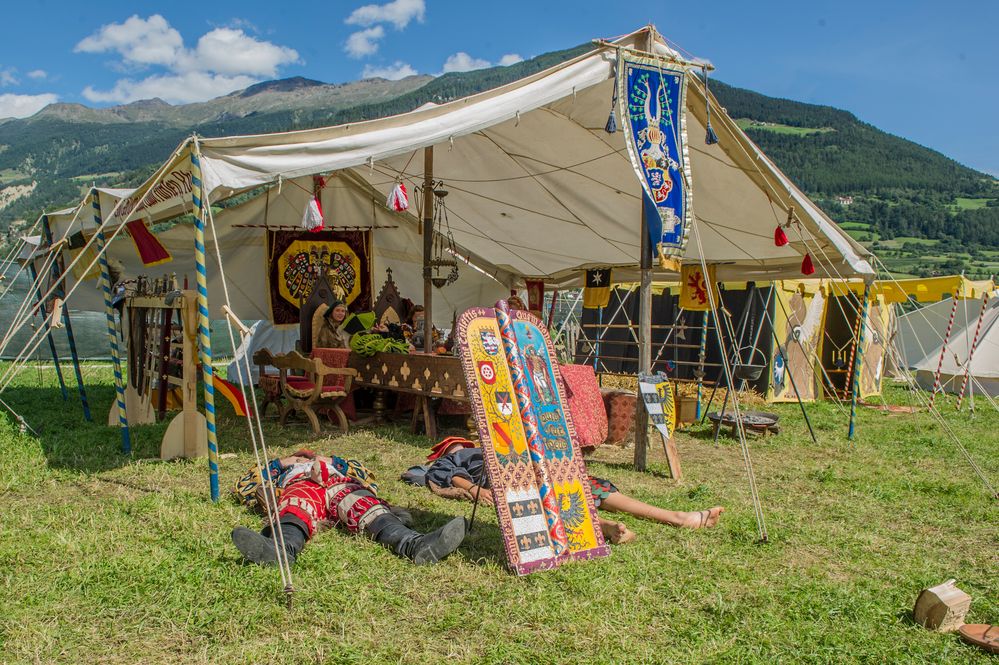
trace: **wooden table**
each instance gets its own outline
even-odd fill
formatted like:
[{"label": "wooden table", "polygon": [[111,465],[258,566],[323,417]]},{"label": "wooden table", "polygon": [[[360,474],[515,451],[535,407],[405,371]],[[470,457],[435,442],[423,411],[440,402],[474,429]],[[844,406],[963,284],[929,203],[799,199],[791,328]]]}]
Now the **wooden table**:
[{"label": "wooden table", "polygon": [[468,402],[465,379],[460,361],[456,356],[419,353],[378,353],[370,357],[363,357],[353,352],[347,365],[358,372],[354,385],[376,390],[375,409],[376,417],[383,419],[385,410],[384,391],[417,395],[417,407],[414,411],[413,423],[415,428],[418,413],[422,413],[427,437],[437,440],[436,414],[431,407],[430,398],[445,398],[461,402]]}]

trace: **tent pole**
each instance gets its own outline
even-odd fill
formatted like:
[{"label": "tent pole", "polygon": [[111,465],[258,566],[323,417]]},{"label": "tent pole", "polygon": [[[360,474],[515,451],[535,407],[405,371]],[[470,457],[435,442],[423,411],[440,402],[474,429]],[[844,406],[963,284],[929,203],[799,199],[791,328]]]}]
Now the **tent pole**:
[{"label": "tent pole", "polygon": [[36,285],[36,294],[38,299],[40,311],[39,312],[42,317],[44,326],[46,330],[46,335],[61,391],[62,397],[64,401],[68,401],[68,395],[64,378],[62,373],[49,319],[45,314],[44,306],[42,303],[42,291],[38,281],[38,274],[33,259],[28,259],[29,276]]},{"label": "tent pole", "polygon": [[209,205],[202,190],[202,173],[200,165],[200,147],[195,137],[194,146],[190,158],[192,177],[192,202],[196,211],[195,238],[195,248],[198,320],[198,332],[204,389],[211,500],[217,503],[219,499],[218,454],[212,359],[205,251],[205,226]]},{"label": "tent pole", "polygon": [[[71,358],[76,378],[85,420],[92,421],[88,400],[84,384],[68,307],[64,304],[62,310],[62,318],[66,331]],[[52,262],[52,275],[56,282],[54,292],[56,298],[62,299],[64,294],[62,273],[64,269],[64,263],[61,254]],[[53,242],[53,236],[47,215],[43,215],[42,220],[42,230],[47,244],[51,249]]]},{"label": "tent pole", "polygon": [[424,160],[423,209],[422,213],[423,229],[423,269],[424,309],[424,353],[433,353],[433,320],[432,307],[433,293],[431,260],[432,262],[434,231],[434,209],[435,203],[433,185],[433,146],[429,146],[424,149]]},{"label": "tent pole", "polygon": [[934,375],[934,382],[928,405],[929,410],[933,408],[937,392],[940,387],[940,378],[942,367],[954,322],[959,299],[955,293],[952,297],[953,304],[945,334],[941,347],[941,351],[936,371]]},{"label": "tent pole", "polygon": [[984,317],[988,304],[989,292],[986,290],[983,296],[982,303],[975,332],[966,363],[965,371],[956,406],[956,410],[960,411],[962,403],[969,380],[971,364],[978,341]]},{"label": "tent pole", "polygon": [[102,225],[103,223],[99,195],[95,187],[91,191],[93,215],[93,220],[98,230],[96,240],[97,249],[101,273],[101,285],[104,293],[105,311],[113,368],[122,441],[122,453],[131,455],[131,445],[130,434],[125,403],[125,397],[118,340],[118,332],[113,310],[109,266],[106,253],[107,245]]},{"label": "tent pole", "polygon": [[860,386],[860,382],[863,359],[863,346],[869,306],[870,302],[871,282],[865,282],[865,286],[856,342],[856,350],[852,372],[851,391],[851,407],[848,434],[848,439],[853,441],[855,433],[856,410]]},{"label": "tent pole", "polygon": [[[648,230],[648,221],[643,204],[641,220],[641,241],[639,303],[638,374],[647,373],[651,371],[651,284],[652,280],[651,259],[651,245]],[[636,403],[635,416],[635,442],[634,465],[636,470],[645,472],[647,463],[648,423],[648,414],[642,403]],[[638,401],[642,400],[641,393],[638,393]]]},{"label": "tent pole", "polygon": [[[780,341],[776,333],[775,323],[769,312],[769,307],[764,307],[764,314],[771,329],[774,343],[777,351],[783,363],[796,397],[797,402],[800,408],[812,439],[813,443],[817,444],[817,438],[815,434],[798,389],[788,359],[780,345]],[[776,315],[776,309],[775,307],[774,318]],[[779,298],[775,296],[775,301]]]},{"label": "tent pole", "polygon": [[702,312],[701,336],[699,345],[698,358],[699,365],[698,370],[699,375],[697,378],[697,402],[696,407],[695,420],[701,420],[702,412],[704,365],[706,357],[706,344],[708,325],[708,312]]}]

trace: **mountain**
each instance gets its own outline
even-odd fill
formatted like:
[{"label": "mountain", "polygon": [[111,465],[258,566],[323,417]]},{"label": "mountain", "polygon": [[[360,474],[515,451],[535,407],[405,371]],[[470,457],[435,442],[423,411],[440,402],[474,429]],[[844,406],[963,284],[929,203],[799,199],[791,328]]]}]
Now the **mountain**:
[{"label": "mountain", "polygon": [[[127,186],[139,184],[192,131],[207,136],[261,133],[339,124],[406,112],[429,102],[438,103],[487,90],[547,68],[588,50],[588,44],[511,65],[437,77],[415,76],[396,81],[374,78],[335,85],[300,77],[265,82],[204,102],[175,106],[156,98],[97,110],[78,104],[53,104],[26,119],[0,121],[0,189],[21,184],[20,196],[0,209],[0,230],[16,219],[34,219],[41,210],[75,202],[90,183]],[[711,86],[720,103],[777,164],[833,217],[859,239],[881,244],[908,237],[982,248],[999,248],[999,186],[995,179],[960,164],[935,151],[884,132],[842,110],[769,97],[713,80]]]}]

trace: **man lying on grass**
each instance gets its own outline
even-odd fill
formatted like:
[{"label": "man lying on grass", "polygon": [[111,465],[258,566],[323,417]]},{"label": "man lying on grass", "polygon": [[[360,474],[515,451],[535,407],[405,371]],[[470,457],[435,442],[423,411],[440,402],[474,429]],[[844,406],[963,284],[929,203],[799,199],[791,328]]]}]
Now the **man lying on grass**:
[{"label": "man lying on grass", "polygon": [[[277,505],[278,521],[289,563],[293,563],[317,528],[326,524],[338,525],[351,533],[362,533],[391,549],[394,553],[419,565],[436,563],[456,550],[465,536],[465,518],[457,517],[429,535],[410,530],[411,518],[407,512],[392,506],[376,496],[377,486],[370,482],[370,474],[356,461],[315,455],[306,450],[297,455],[272,461],[266,471],[280,491]],[[274,537],[269,524],[260,533],[240,526],[233,530],[232,539],[236,547],[248,561],[263,565],[277,563],[277,555]],[[266,505],[262,500],[263,484],[259,469],[254,469],[236,485],[236,494],[244,503]],[[254,502],[246,500],[253,490]]]},{"label": "man lying on grass", "polygon": [[[477,498],[487,504],[493,504],[493,497],[488,485],[488,478],[483,472],[483,451],[470,441],[457,437],[449,437],[433,447],[428,459],[432,464],[426,474],[427,487],[433,492],[442,495],[473,500]],[[716,526],[724,509],[721,505],[695,512],[672,511],[648,504],[620,493],[616,486],[608,480],[588,476],[592,495],[598,509],[624,513],[676,527],[697,529]],[[630,542],[636,535],[622,523],[600,517],[600,526],[605,538],[615,544]]]}]

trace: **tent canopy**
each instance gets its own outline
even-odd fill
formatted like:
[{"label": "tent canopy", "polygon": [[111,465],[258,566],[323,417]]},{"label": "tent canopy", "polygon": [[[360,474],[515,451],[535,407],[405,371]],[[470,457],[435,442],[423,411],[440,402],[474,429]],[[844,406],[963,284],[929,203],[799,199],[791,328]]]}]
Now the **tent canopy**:
[{"label": "tent canopy", "polygon": [[[405,181],[413,192],[424,182],[424,148],[433,146],[433,178],[444,181],[449,226],[463,256],[505,286],[520,285],[525,278],[543,279],[552,286],[578,286],[585,267],[615,267],[615,281],[638,278],[642,190],[626,151],[624,132],[609,134],[603,131],[613,92],[618,49],[628,49],[661,60],[665,66],[689,66],[650,25],[611,43],[599,43],[589,52],[521,80],[476,95],[390,117],[334,127],[264,135],[186,140],[152,178],[134,191],[100,190],[102,212],[112,225],[138,218],[156,223],[192,209],[193,157],[197,157],[206,198],[212,203],[263,185],[287,194],[290,182],[317,174],[332,174],[337,187],[324,189],[324,205],[336,209],[342,197],[348,210],[333,213],[333,225],[367,224],[396,182]],[[699,244],[721,280],[799,278],[802,259],[809,252],[817,267],[816,277],[872,277],[866,250],[842,231],[790,182],[711,97],[712,124],[720,142],[709,146],[704,142],[708,101],[702,80],[690,74],[686,96],[686,144],[692,177],[694,220],[683,261],[700,261]],[[252,214],[273,224],[299,224],[306,197],[297,208],[280,213],[260,202],[229,209],[215,216],[220,241],[239,253],[252,240],[231,229],[235,220]],[[392,237],[388,230],[374,234],[375,252],[398,252],[422,260],[419,237],[397,234],[396,241],[408,246],[383,250],[383,239]],[[190,245],[183,249],[177,227],[159,235],[176,260],[191,254]],[[791,242],[780,248],[773,244],[774,227],[787,221],[791,210],[798,223],[787,229]],[[398,217],[410,225],[419,213],[414,210]],[[675,274],[660,272],[658,278],[675,278]],[[224,251],[228,270],[234,259]]]}]

